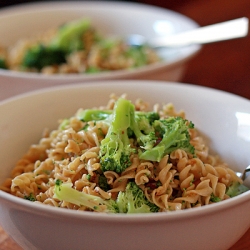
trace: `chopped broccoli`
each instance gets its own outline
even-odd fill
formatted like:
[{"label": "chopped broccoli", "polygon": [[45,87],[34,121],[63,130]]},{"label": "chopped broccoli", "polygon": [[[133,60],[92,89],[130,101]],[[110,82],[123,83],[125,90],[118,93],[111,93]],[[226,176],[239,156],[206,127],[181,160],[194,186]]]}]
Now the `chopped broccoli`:
[{"label": "chopped broccoli", "polygon": [[59,200],[69,202],[78,206],[84,206],[94,211],[98,212],[117,213],[118,211],[118,207],[115,201],[111,199],[109,200],[105,200],[100,197],[94,195],[90,195],[79,191],[73,188],[71,183],[64,183],[60,180],[56,180],[55,186],[54,195],[53,197],[59,199]]},{"label": "chopped broccoli", "polygon": [[51,65],[58,65],[63,63],[66,62],[65,53],[63,50],[57,48],[47,47],[41,44],[39,44],[29,49],[24,56],[22,64],[25,67],[31,68],[35,68],[40,71],[43,67]]},{"label": "chopped broccoli", "polygon": [[[109,110],[91,109],[83,109],[85,110],[81,110],[77,115],[78,119],[79,119],[86,122],[91,121],[95,121],[104,120],[108,118],[113,114],[113,110]],[[135,111],[135,115],[137,118],[137,123],[141,117],[144,117],[148,119],[148,122],[151,126],[154,121],[159,119],[160,118],[158,113],[156,112],[151,112]]]},{"label": "chopped broccoli", "polygon": [[107,178],[102,174],[100,175],[99,175],[98,179],[98,183],[99,187],[105,191],[108,191],[110,188],[109,184],[107,182]]},{"label": "chopped broccoli", "polygon": [[68,53],[79,50],[84,49],[84,45],[85,46],[83,37],[84,33],[91,30],[92,29],[90,23],[90,21],[86,19],[79,19],[81,20],[76,20],[66,23],[60,27],[60,28],[57,34],[53,39],[51,42],[50,46],[56,48],[58,48]]},{"label": "chopped broccoli", "polygon": [[91,121],[95,121],[104,120],[110,117],[113,113],[113,111],[111,110],[105,110],[85,109],[78,113],[77,118],[85,122]]},{"label": "chopped broccoli", "polygon": [[55,184],[54,198],[64,201],[69,202],[78,206],[84,206],[96,212],[117,213],[150,213],[159,211],[159,207],[152,203],[148,201],[142,190],[133,182],[128,183],[124,192],[120,191],[116,201],[112,199],[105,200],[100,197],[92,195],[87,194],[74,189],[71,183],[64,183],[60,180],[57,180]]},{"label": "chopped broccoli", "polygon": [[220,198],[216,196],[212,193],[210,197],[210,201],[213,202],[218,202],[222,200]]},{"label": "chopped broccoli", "polygon": [[114,171],[120,173],[124,170],[131,165],[130,156],[134,149],[131,148],[129,138],[127,132],[128,127],[130,126],[131,108],[133,106],[130,101],[125,99],[121,98],[116,102],[114,109],[110,126],[107,133],[105,137],[101,142],[100,149],[100,160],[101,168],[103,172],[108,171]]},{"label": "chopped broccoli", "polygon": [[131,116],[130,131],[131,129],[136,138],[137,142],[138,142],[140,147],[145,150],[152,149],[156,142],[157,137],[155,136],[155,132],[153,127],[151,125],[154,121],[154,119],[159,119],[159,115],[157,113],[151,112],[138,115],[134,110],[134,105],[133,107]]},{"label": "chopped broccoli", "polygon": [[86,68],[85,73],[91,74],[92,73],[98,73],[102,71],[104,71],[104,70],[97,68],[99,67],[90,66]]},{"label": "chopped broccoli", "polygon": [[245,192],[249,190],[249,188],[239,182],[232,182],[232,183],[227,189],[226,194],[231,197],[234,197]]},{"label": "chopped broccoli", "polygon": [[[48,45],[39,44],[32,47],[25,53],[22,63],[23,66],[29,68],[35,68],[40,71],[43,67],[51,65],[59,65],[66,62],[66,58],[69,53],[82,49],[85,49],[85,44],[83,36],[87,31],[93,33],[92,29],[88,20],[84,19],[73,21],[65,24],[61,27],[56,35]],[[92,38],[98,40],[97,35],[91,35]]]},{"label": "chopped broccoli", "polygon": [[36,201],[36,198],[34,194],[33,193],[29,193],[31,194],[24,196],[24,199],[28,200],[33,202]]},{"label": "chopped broccoli", "polygon": [[135,111],[135,106],[129,101],[121,98],[116,102],[114,110],[84,110],[78,113],[78,118],[84,121],[106,121],[110,126],[107,134],[105,138],[101,143],[100,160],[103,172],[110,170],[119,173],[126,169],[130,164],[130,156],[132,152],[129,142],[130,137],[131,138],[135,139],[139,146],[139,158],[143,160],[160,161],[164,155],[169,154],[173,151],[180,148],[191,154],[195,155],[195,150],[190,141],[189,129],[194,127],[194,124],[180,117],[171,117],[161,120],[159,114],[155,112],[149,112]]},{"label": "chopped broccoli", "polygon": [[194,124],[180,117],[170,117],[164,120],[156,120],[153,124],[154,129],[155,127],[155,132],[160,142],[151,149],[146,150],[140,154],[140,158],[145,160],[156,161],[160,161],[164,155],[169,154],[173,151],[177,149],[182,149],[189,153],[194,155],[195,151],[194,147],[190,143],[189,128],[193,128]]},{"label": "chopped broccoli", "polygon": [[101,41],[99,43],[100,54],[103,59],[108,58],[112,53],[113,48],[118,48],[122,46],[123,48],[119,56],[126,59],[127,58],[131,59],[130,62],[131,62],[131,66],[129,67],[133,68],[145,65],[148,63],[147,55],[146,46],[124,46],[124,42],[122,40],[118,39],[112,39],[106,38],[108,39],[104,39]]},{"label": "chopped broccoli", "polygon": [[128,47],[128,49],[125,53],[125,56],[133,59],[133,67],[139,67],[147,64],[147,56],[145,52],[145,47],[143,46],[131,46],[133,47]]},{"label": "chopped broccoli", "polygon": [[[145,149],[152,148],[156,142],[156,139],[154,131],[152,124],[155,120],[159,119],[159,114],[155,112],[148,112],[136,111],[135,112],[134,107],[131,103],[130,108],[130,113],[129,117],[130,123],[129,127],[127,129],[128,136],[129,138],[134,137],[136,137],[141,147]],[[78,114],[78,118],[83,121],[90,121],[94,120],[95,121],[104,120],[109,121],[113,114],[113,110],[105,110],[85,109],[87,110],[83,110]]]},{"label": "chopped broccoli", "polygon": [[7,67],[6,62],[4,58],[0,58],[0,68],[3,69],[7,69]]},{"label": "chopped broccoli", "polygon": [[146,213],[157,212],[159,211],[159,207],[158,207],[154,204],[148,201],[143,192],[141,188],[136,185],[137,184],[133,182],[129,182],[126,187],[125,191],[124,192],[120,191],[118,195],[116,203],[117,203],[119,209],[119,213]]},{"label": "chopped broccoli", "polygon": [[59,129],[61,130],[65,130],[65,129],[69,124],[70,123],[69,119],[65,119],[61,121],[63,122],[60,123]]},{"label": "chopped broccoli", "polygon": [[150,125],[151,125],[153,124],[155,120],[159,120],[160,118],[160,117],[159,113],[155,112],[136,112],[135,114],[139,116],[145,115],[145,116],[148,120]]}]

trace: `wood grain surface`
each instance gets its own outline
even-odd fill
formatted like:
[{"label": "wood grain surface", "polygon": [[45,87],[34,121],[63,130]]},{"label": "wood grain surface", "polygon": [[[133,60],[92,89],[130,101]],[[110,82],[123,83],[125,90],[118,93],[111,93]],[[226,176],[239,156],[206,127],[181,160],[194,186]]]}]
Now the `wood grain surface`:
[{"label": "wood grain surface", "polygon": [[[185,75],[181,82],[210,87],[226,91],[250,99],[250,37],[226,41],[212,44],[204,45],[200,53],[189,62]],[[244,16],[250,18],[250,0],[171,0],[167,1],[161,0],[144,0],[136,2],[145,3],[170,9],[181,13],[195,20],[198,24],[202,26],[237,18]],[[21,248],[0,228],[0,250],[21,250]],[[250,228],[245,234],[230,250],[245,250],[250,249]]]}]

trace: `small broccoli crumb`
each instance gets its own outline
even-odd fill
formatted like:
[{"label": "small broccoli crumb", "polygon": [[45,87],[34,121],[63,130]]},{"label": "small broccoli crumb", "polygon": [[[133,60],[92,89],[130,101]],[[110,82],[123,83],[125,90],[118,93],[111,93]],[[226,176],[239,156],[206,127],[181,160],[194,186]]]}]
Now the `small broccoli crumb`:
[{"label": "small broccoli crumb", "polygon": [[28,200],[33,202],[36,201],[35,195],[32,193],[31,192],[28,196],[24,196],[24,199]]}]

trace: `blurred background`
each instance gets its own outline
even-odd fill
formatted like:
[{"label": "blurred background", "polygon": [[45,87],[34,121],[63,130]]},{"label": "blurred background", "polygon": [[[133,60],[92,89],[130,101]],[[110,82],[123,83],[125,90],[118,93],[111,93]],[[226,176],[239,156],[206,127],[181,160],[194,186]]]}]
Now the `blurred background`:
[{"label": "blurred background", "polygon": [[[212,44],[204,45],[200,53],[189,62],[188,67],[182,82],[196,84],[215,88],[227,91],[250,99],[250,40],[248,36],[247,38],[231,40]],[[244,16],[250,18],[250,1],[248,0],[193,0],[164,0],[138,0],[136,1],[129,1],[149,4],[173,10],[188,16],[202,26],[237,18]],[[0,1],[0,6],[1,8],[15,4],[27,3],[33,1],[10,0],[8,1]]]}]

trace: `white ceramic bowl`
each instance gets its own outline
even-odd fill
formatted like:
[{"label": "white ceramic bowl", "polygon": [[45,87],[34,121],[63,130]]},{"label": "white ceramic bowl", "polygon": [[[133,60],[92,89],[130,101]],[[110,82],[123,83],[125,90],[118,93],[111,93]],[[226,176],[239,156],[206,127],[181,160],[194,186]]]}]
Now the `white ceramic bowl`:
[{"label": "white ceramic bowl", "polygon": [[[0,30],[1,44],[7,46],[13,44],[21,38],[26,38],[55,26],[60,25],[64,22],[83,17],[88,17],[96,28],[104,34],[116,35],[124,37],[130,34],[140,34],[147,38],[165,36],[196,28],[198,24],[189,18],[178,13],[165,9],[148,5],[135,3],[110,1],[112,2],[88,1],[66,1],[48,2],[41,3],[35,3],[19,5],[0,10]],[[201,46],[195,45],[181,49],[164,51],[160,56],[164,59],[162,62],[132,70],[121,70],[114,72],[106,72],[89,75],[85,74],[57,75],[47,76],[35,73],[23,73],[0,69],[0,100],[15,94],[31,90],[54,85],[76,82],[95,81],[105,79],[152,79],[174,81],[180,81],[186,67],[186,63],[200,50]]]},{"label": "white ceramic bowl", "polygon": [[[146,250],[159,249],[215,249],[226,250],[231,246],[246,232],[250,225],[250,191],[234,198],[214,204],[188,210],[165,213],[137,215],[131,215],[123,214],[113,215],[71,211],[65,209],[36,204],[0,191],[0,223],[9,235],[26,250],[40,249],[100,249],[104,250],[115,249]],[[230,164],[235,171],[242,171],[250,162],[250,122],[250,101],[240,97],[227,93],[203,87],[168,82],[150,81],[118,81],[78,84],[51,88],[21,95],[1,102],[0,107],[0,173],[0,183],[8,176],[15,163],[26,151],[31,143],[37,143],[44,128],[57,128],[57,119],[72,116],[79,107],[90,108],[106,104],[110,93],[122,94],[127,93],[129,99],[134,100],[139,97],[150,102],[151,104],[173,102],[178,111],[183,108],[186,112],[187,118],[193,121],[196,126],[208,139],[209,146],[220,154],[224,160]]]}]

